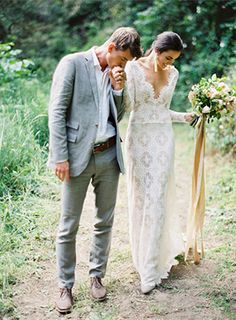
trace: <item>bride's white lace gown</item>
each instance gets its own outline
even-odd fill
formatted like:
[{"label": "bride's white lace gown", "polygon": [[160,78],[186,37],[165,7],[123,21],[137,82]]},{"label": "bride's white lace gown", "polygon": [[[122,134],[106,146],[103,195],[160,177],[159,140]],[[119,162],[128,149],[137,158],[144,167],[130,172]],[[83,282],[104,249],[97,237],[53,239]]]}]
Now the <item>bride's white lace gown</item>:
[{"label": "bride's white lace gown", "polygon": [[174,112],[169,109],[179,72],[173,66],[169,67],[168,84],[161,90],[160,95],[156,98],[153,87],[146,79],[144,70],[138,61],[127,62],[126,71],[127,75],[126,104],[130,111],[130,115],[126,138],[125,147],[128,187],[129,220],[131,247],[134,264],[141,278],[141,290],[146,293],[160,283],[162,278],[167,278],[171,267],[178,263],[174,257],[183,252],[184,247],[180,225],[180,219],[175,210],[174,154],[174,135],[172,127],[172,121],[184,121],[184,113]]}]

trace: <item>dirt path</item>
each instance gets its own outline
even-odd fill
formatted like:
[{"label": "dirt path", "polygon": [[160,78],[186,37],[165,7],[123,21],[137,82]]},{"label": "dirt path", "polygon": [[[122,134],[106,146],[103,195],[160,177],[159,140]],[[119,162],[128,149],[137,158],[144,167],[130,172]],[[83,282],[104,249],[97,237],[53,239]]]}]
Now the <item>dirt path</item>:
[{"label": "dirt path", "polygon": [[[54,298],[58,291],[56,281],[54,248],[47,254],[53,258],[39,263],[38,270],[32,274],[19,285],[15,289],[14,301],[17,308],[20,320],[52,320],[61,318],[68,319],[88,319],[95,320],[106,319],[119,320],[123,319],[140,320],[146,319],[167,320],[228,320],[219,308],[213,306],[204,293],[205,279],[214,273],[215,266],[213,261],[206,259],[198,266],[191,264],[187,265],[183,263],[173,268],[168,280],[164,280],[159,290],[154,290],[152,294],[145,296],[140,293],[138,276],[133,268],[129,245],[127,210],[127,197],[125,177],[121,177],[117,205],[112,247],[105,283],[109,292],[107,301],[103,303],[95,303],[90,300],[89,295],[88,260],[92,229],[93,208],[94,204],[92,190],[90,189],[86,200],[82,217],[80,231],[77,242],[78,264],[76,269],[77,279],[74,291],[76,302],[72,313],[62,317],[54,309]],[[180,151],[186,146],[177,140],[176,171],[178,209],[184,215],[188,206],[189,198],[191,169],[192,161],[187,159],[190,156]],[[46,201],[42,203],[45,211],[52,211],[59,215],[59,201]],[[206,249],[213,244],[209,237]],[[215,239],[211,239],[216,247]],[[185,220],[183,215],[183,226]]]}]

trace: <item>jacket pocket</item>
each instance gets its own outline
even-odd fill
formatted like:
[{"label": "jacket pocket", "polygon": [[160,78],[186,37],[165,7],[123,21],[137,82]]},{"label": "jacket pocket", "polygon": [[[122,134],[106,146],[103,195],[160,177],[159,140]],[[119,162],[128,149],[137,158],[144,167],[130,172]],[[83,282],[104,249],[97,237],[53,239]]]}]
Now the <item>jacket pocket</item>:
[{"label": "jacket pocket", "polygon": [[78,130],[79,128],[79,123],[78,122],[73,120],[69,120],[68,122],[67,120],[66,126],[73,129]]},{"label": "jacket pocket", "polygon": [[67,135],[67,141],[75,143],[77,139],[77,136],[74,134],[68,132]]}]

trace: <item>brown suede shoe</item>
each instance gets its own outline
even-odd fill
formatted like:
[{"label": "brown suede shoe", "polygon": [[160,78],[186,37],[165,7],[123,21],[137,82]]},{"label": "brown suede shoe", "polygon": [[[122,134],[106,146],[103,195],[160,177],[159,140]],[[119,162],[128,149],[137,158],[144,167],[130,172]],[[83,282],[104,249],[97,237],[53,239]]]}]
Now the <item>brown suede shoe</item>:
[{"label": "brown suede shoe", "polygon": [[57,301],[56,302],[56,307],[57,311],[61,313],[65,313],[70,312],[73,304],[72,290],[68,288],[60,288],[60,295]]},{"label": "brown suede shoe", "polygon": [[97,277],[91,277],[91,286],[90,293],[92,298],[98,301],[102,301],[106,299],[106,288],[102,285],[101,278]]}]

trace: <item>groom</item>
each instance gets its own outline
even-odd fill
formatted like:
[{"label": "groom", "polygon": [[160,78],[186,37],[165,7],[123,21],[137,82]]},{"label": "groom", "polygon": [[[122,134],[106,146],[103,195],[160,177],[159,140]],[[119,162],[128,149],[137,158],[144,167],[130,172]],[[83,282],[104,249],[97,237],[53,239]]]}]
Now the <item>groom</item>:
[{"label": "groom", "polygon": [[58,65],[55,71],[52,84],[49,111],[49,120],[50,142],[48,166],[55,170],[56,175],[62,182],[62,209],[56,245],[56,254],[60,293],[56,303],[57,310],[62,313],[69,312],[73,304],[72,289],[75,280],[76,250],[76,237],[83,205],[89,183],[91,182],[94,188],[96,209],[92,247],[90,254],[90,266],[89,273],[91,280],[91,287],[90,292],[93,299],[104,300],[106,296],[106,290],[101,280],[105,275],[110,246],[119,173],[124,171],[118,123],[124,115],[123,92],[125,80],[124,68],[128,60],[141,57],[140,38],[137,32],[132,28],[121,28],[116,30],[104,44],[98,47],[93,47],[89,51],[71,54],[64,57]]}]

